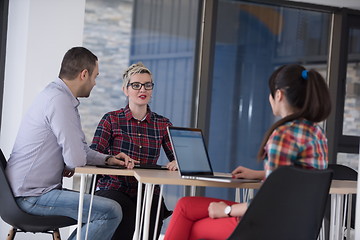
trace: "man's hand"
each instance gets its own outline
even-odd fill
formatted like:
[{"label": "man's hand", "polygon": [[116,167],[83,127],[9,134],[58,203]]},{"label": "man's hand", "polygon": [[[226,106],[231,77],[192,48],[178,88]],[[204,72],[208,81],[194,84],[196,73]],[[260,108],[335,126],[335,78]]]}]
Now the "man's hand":
[{"label": "man's hand", "polygon": [[127,167],[129,169],[133,169],[135,164],[137,164],[141,162],[132,159],[127,155],[126,154],[121,152],[113,157],[111,157],[107,160],[107,164],[110,165],[119,165]]}]

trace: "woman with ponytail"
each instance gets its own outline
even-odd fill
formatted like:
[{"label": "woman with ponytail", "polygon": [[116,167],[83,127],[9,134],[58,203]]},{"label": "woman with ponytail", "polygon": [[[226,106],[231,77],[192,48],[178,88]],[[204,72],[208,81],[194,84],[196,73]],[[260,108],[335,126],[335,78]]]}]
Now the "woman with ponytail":
[{"label": "woman with ponytail", "polygon": [[[258,179],[265,179],[275,169],[280,166],[294,165],[305,169],[326,169],[328,164],[327,147],[327,140],[322,129],[316,124],[327,118],[331,110],[329,90],[323,77],[316,70],[307,70],[301,65],[294,64],[282,66],[272,73],[269,80],[269,101],[274,115],[282,118],[273,124],[265,135],[258,153],[258,159],[264,162],[264,171],[254,170],[240,166],[235,169],[232,173],[235,178]],[[165,236],[165,240],[190,239],[225,239],[229,237],[246,211],[248,204],[204,197],[183,197],[178,201]]]}]

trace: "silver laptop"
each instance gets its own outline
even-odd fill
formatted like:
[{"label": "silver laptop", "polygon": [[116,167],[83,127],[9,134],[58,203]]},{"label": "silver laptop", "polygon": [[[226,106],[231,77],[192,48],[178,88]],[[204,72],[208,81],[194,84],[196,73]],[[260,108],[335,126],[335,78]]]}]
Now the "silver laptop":
[{"label": "silver laptop", "polygon": [[235,179],[230,176],[215,176],[213,172],[212,168],[208,154],[201,129],[177,127],[171,126],[167,128],[170,139],[176,160],[178,164],[179,172],[182,178],[194,179],[199,180],[205,180],[225,182],[255,182],[258,180],[239,179]]}]

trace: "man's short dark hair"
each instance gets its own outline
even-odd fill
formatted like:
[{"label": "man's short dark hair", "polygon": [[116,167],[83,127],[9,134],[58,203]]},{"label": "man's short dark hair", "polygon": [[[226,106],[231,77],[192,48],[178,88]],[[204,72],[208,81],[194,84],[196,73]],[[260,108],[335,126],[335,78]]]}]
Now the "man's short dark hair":
[{"label": "man's short dark hair", "polygon": [[87,69],[91,76],[96,65],[96,61],[98,60],[97,56],[87,49],[83,47],[74,47],[69,50],[68,50],[64,56],[61,64],[61,68],[59,74],[59,78],[64,79],[72,80],[76,78],[79,73],[85,69]]}]

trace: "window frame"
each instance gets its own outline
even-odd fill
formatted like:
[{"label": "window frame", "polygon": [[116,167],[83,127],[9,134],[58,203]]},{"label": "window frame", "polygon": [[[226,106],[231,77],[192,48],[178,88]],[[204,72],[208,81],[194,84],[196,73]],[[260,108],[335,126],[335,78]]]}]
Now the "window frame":
[{"label": "window frame", "polygon": [[1,129],[2,112],[3,98],[4,86],[5,68],[6,50],[7,30],[8,20],[8,16],[9,0],[2,0],[4,1],[0,1],[0,13],[1,11],[0,18],[0,69],[0,131]]},{"label": "window frame", "polygon": [[[332,41],[331,47],[331,54],[329,62],[329,67],[328,78],[333,110],[326,123],[326,131],[328,139],[329,151],[329,163],[337,163],[337,153],[347,153],[358,154],[360,137],[354,136],[344,135],[343,130],[344,112],[346,92],[346,82],[348,58],[348,45],[350,28],[355,26],[360,28],[360,11],[358,11],[347,9],[342,9],[333,14],[333,33],[331,37]],[[354,17],[359,22],[355,24]]]},{"label": "window frame", "polygon": [[[337,153],[359,153],[359,147],[360,137],[343,135],[342,133],[343,127],[343,119],[345,99],[347,56],[347,50],[349,30],[352,25],[352,17],[360,18],[360,11],[351,9],[334,7],[308,3],[291,2],[280,0],[241,0],[245,2],[289,7],[331,13],[332,15],[331,31],[329,51],[328,68],[327,81],[329,85],[333,110],[324,124],[324,127],[328,138],[329,154],[329,163],[337,163]],[[204,39],[203,46],[198,48],[198,55],[199,61],[196,67],[200,73],[198,80],[198,87],[196,90],[197,95],[194,102],[197,107],[193,112],[194,126],[204,129],[206,141],[208,143],[208,134],[210,122],[209,117],[209,112],[211,104],[212,69],[214,62],[214,56],[216,16],[219,0],[205,1],[204,5],[203,16],[204,30],[198,41]],[[360,19],[358,26],[360,27]]]}]

